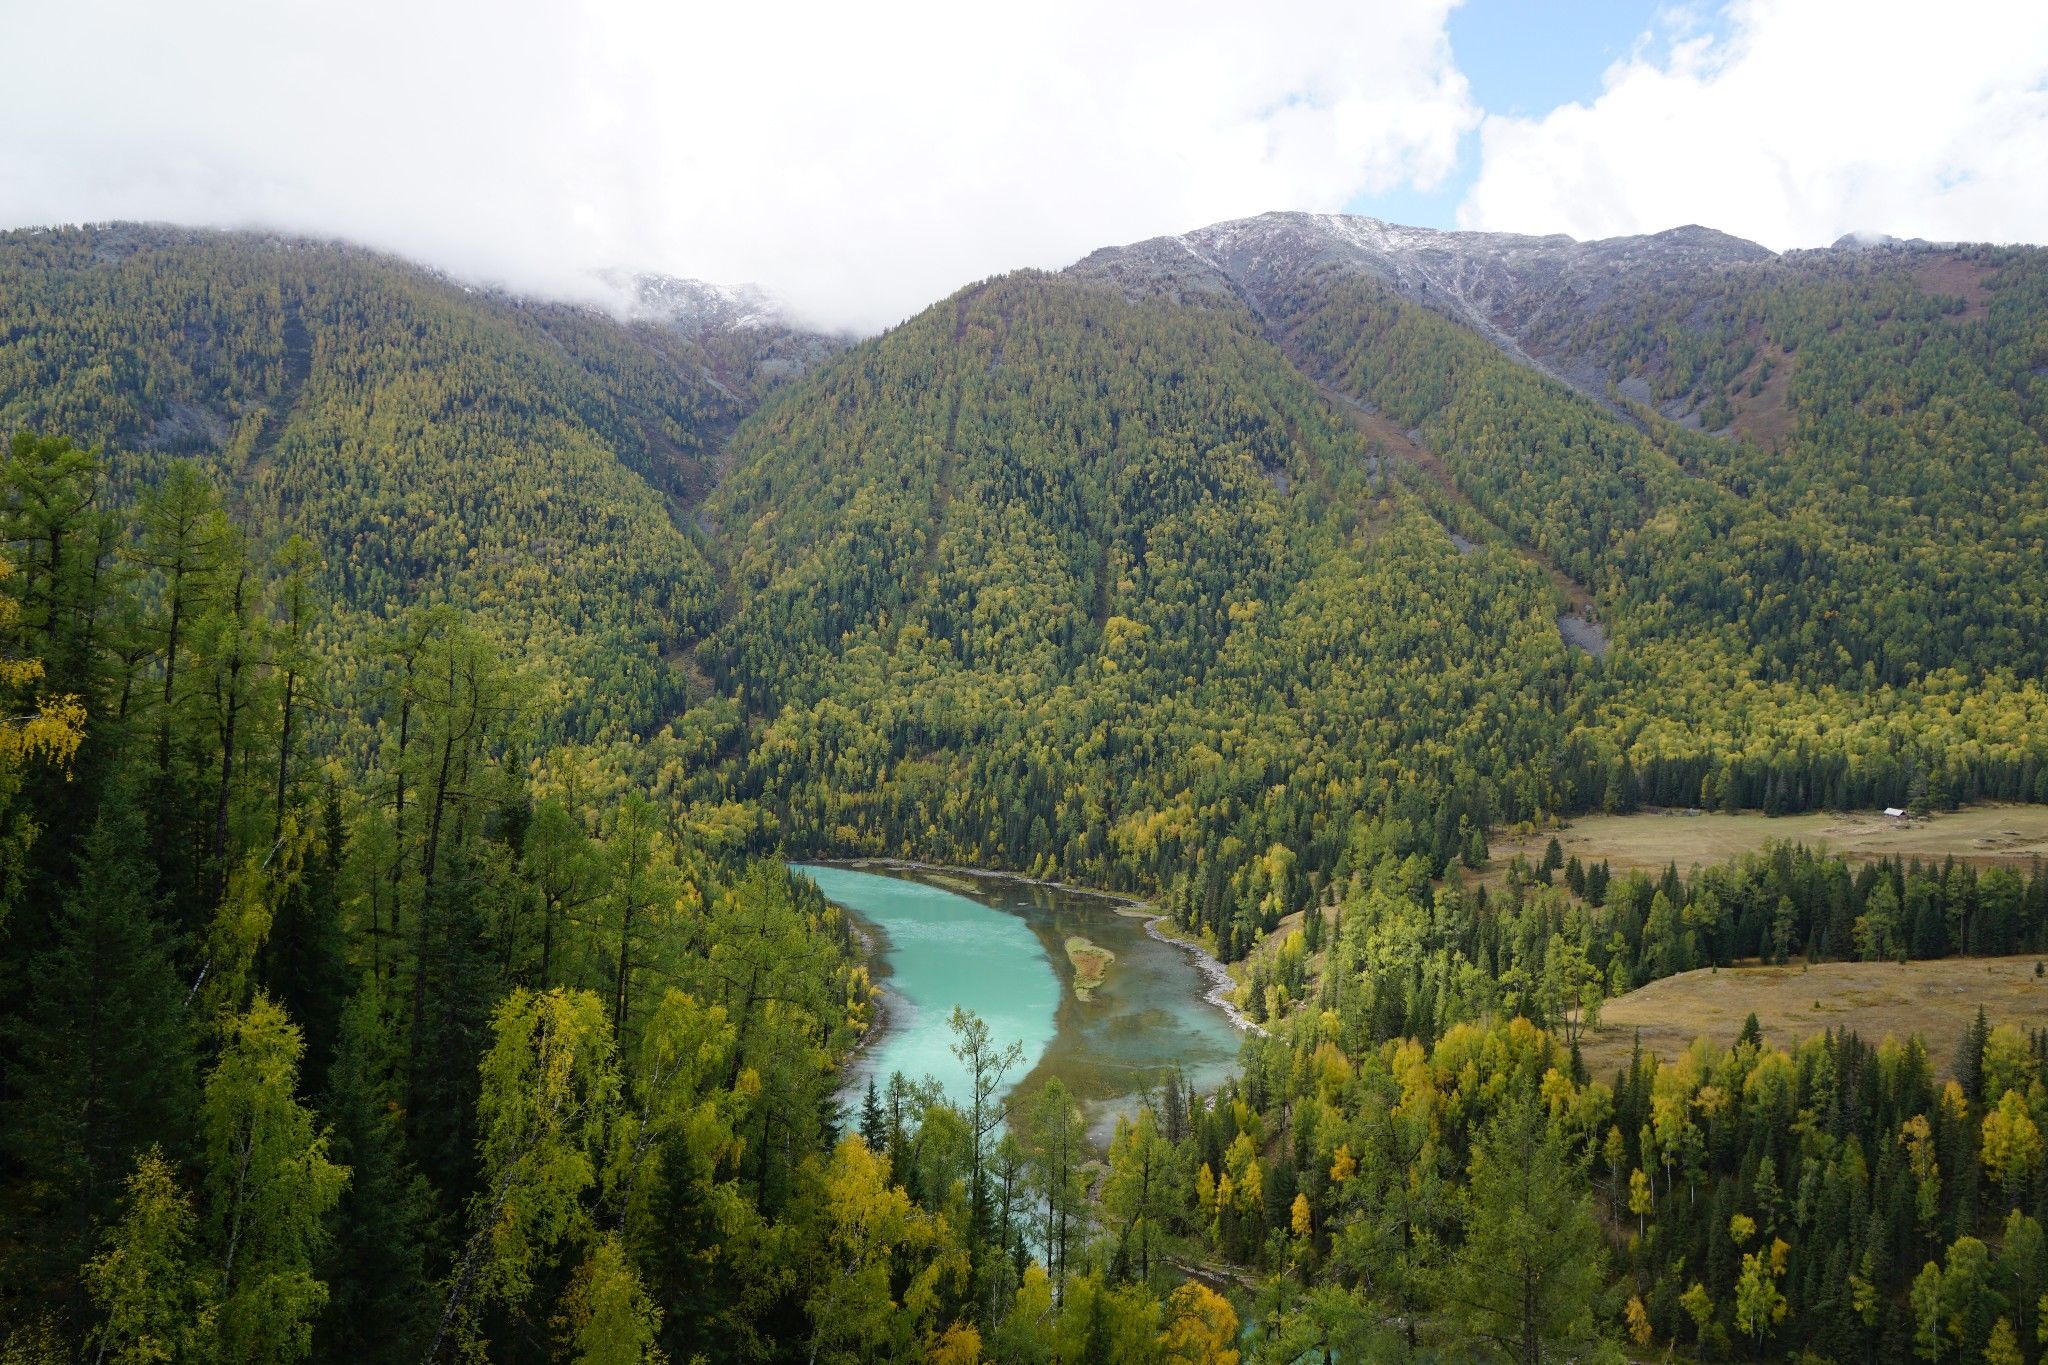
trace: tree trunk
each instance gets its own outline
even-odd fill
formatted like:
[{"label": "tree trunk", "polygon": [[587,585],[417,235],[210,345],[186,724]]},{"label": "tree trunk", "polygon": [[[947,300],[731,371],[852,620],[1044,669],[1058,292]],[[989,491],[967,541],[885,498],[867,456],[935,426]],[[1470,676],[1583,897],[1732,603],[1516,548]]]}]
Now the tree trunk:
[{"label": "tree trunk", "polygon": [[159,727],[158,764],[160,776],[168,776],[170,769],[170,752],[172,713],[178,646],[183,610],[182,589],[183,567],[181,563],[174,568],[171,585],[162,701],[163,711]]},{"label": "tree trunk", "polygon": [[452,715],[445,735],[430,818],[428,838],[423,864],[423,883],[417,918],[416,951],[411,1008],[411,1032],[409,1047],[407,1116],[409,1125],[416,1122],[428,960],[431,938],[433,883],[438,852],[438,841],[444,812],[451,753],[455,740]]},{"label": "tree trunk", "polygon": [[289,669],[286,673],[282,705],[282,720],[275,790],[275,811],[273,831],[273,844],[282,839],[282,826],[285,808],[293,732],[295,693],[297,673]]},{"label": "tree trunk", "polygon": [[236,733],[241,701],[239,682],[243,661],[240,633],[247,569],[245,565],[238,575],[232,601],[236,634],[236,640],[229,660],[225,706],[222,728],[222,754],[215,814],[212,855],[215,868],[214,898],[217,903],[224,898],[228,875],[226,866],[229,804],[232,781]]}]

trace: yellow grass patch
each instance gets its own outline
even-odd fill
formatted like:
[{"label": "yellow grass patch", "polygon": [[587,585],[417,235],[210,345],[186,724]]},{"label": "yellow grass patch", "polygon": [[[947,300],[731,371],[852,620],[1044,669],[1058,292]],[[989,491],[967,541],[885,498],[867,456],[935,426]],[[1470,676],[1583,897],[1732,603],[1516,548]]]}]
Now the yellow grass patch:
[{"label": "yellow grass patch", "polygon": [[[1753,813],[1692,814],[1656,812],[1581,817],[1554,833],[1567,857],[1576,856],[1587,866],[1606,860],[1617,875],[1636,868],[1656,873],[1674,861],[1682,872],[1693,866],[1714,864],[1781,840],[1823,846],[1840,856],[1866,861],[1896,857],[1938,861],[1951,855],[1971,864],[2024,867],[2037,858],[2048,859],[2048,805],[1981,805],[1921,819],[1893,820],[1878,812],[1816,813],[1774,817]],[[1517,852],[1533,865],[1543,858],[1551,830],[1527,835],[1493,837],[1483,881],[1496,881]]]},{"label": "yellow grass patch", "polygon": [[2037,1028],[2048,1022],[2048,980],[2035,976],[2036,956],[1994,958],[1957,958],[1911,963],[1831,963],[1701,969],[1666,978],[1605,1003],[1600,1026],[1581,1045],[1592,1076],[1608,1081],[1627,1060],[1638,1029],[1646,1052],[1670,1060],[1701,1036],[1731,1046],[1749,1014],[1755,1012],[1767,1043],[1783,1047],[1830,1029],[1851,1029],[1873,1046],[1888,1037],[1922,1036],[1938,1075],[1949,1075],[1961,1040],[1981,1004],[1994,1026],[2000,1023]]},{"label": "yellow grass patch", "polygon": [[1065,939],[1065,950],[1074,968],[1073,988],[1077,997],[1083,1000],[1090,999],[1094,990],[1102,984],[1110,967],[1115,960],[1115,954],[1084,937],[1074,936]]}]

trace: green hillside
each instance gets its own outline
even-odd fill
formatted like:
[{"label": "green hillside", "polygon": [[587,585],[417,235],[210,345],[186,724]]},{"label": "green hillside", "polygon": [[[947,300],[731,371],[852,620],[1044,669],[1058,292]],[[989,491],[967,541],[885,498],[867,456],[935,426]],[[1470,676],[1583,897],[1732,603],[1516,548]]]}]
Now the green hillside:
[{"label": "green hillside", "polygon": [[[2038,250],[1947,249],[1906,252],[1810,252],[1625,292],[1535,333],[1536,344],[1596,360],[1618,384],[1636,379],[1657,402],[1720,436],[1699,440],[1650,426],[1687,481],[1652,481],[1657,510],[1679,516],[1681,537],[1727,520],[1732,545],[1662,537],[1654,552],[1623,541],[1616,589],[1646,598],[1655,590],[1692,602],[1716,579],[1729,585],[1718,610],[1742,618],[1748,645],[1775,674],[1815,681],[1903,683],[1951,666],[2040,678],[2048,661],[2048,392],[2042,318],[2048,254]],[[1447,428],[1447,446],[1467,450],[1467,438]]]},{"label": "green hillside", "polygon": [[[1518,362],[1439,314],[1359,278],[1309,278],[1263,319],[1235,306],[1180,307],[1066,279],[1017,275],[966,291],[797,386],[738,433],[732,472],[710,503],[733,548],[735,611],[719,638],[724,677],[764,722],[724,790],[769,803],[798,847],[995,863],[1183,897],[1230,948],[1285,913],[1383,839],[1445,867],[1488,822],[1646,803],[1787,809],[2048,795],[2048,730],[2036,625],[2048,603],[2032,467],[2042,448],[2012,400],[1987,405],[2011,452],[1998,495],[1938,512],[1939,490],[1914,493],[1941,453],[1869,464],[1869,495],[1785,501],[1700,471],[1772,456],[1644,414],[1631,421]],[[1583,590],[1614,644],[1598,659],[1566,647],[1553,621]],[[1863,513],[1872,501],[1921,498],[1928,509],[1879,535]],[[1994,358],[2011,345],[1989,320],[1967,322]],[[1870,421],[1908,445],[1916,414]],[[1983,377],[1957,369],[1952,405]],[[1926,326],[1952,326],[1946,306],[1930,303]]]},{"label": "green hillside", "polygon": [[1017,275],[964,292],[808,380],[739,432],[730,475],[709,506],[732,539],[737,611],[719,640],[727,679],[770,717],[733,778],[742,794],[770,802],[801,846],[990,861],[1136,888],[1195,878],[1217,928],[1239,940],[1300,903],[1340,860],[1356,816],[1399,808],[1416,826],[1408,838],[1441,863],[1496,814],[1522,816],[1560,801],[1548,765],[1581,664],[1558,637],[1551,587],[1515,554],[1491,549],[1470,558],[1376,463],[1362,440],[1245,317],[1126,302],[1103,289],[1050,277]]},{"label": "green hillside", "polygon": [[50,430],[105,448],[115,496],[154,477],[170,458],[195,456],[221,481],[242,519],[275,543],[296,532],[318,548],[337,613],[319,631],[342,657],[405,605],[433,599],[477,607],[511,648],[541,663],[571,731],[646,730],[678,705],[685,688],[662,658],[705,627],[715,594],[710,568],[663,492],[693,497],[712,481],[706,432],[738,418],[693,344],[575,310],[479,294],[401,262],[338,246],[141,226],[0,235],[0,430]]},{"label": "green hillside", "polygon": [[[1884,306],[1864,298],[1861,321],[1830,318],[1831,290],[1785,286],[1789,316],[1821,315],[1822,334],[1859,336],[1896,352],[1865,374],[1925,350],[1912,401],[1861,391],[1835,348],[1815,341],[1797,371],[1813,386],[1779,451],[1742,438],[1698,436],[1645,410],[1628,420],[1517,363],[1438,315],[1360,281],[1302,288],[1277,324],[1311,369],[1418,434],[1484,519],[1588,588],[1616,641],[1614,690],[1590,736],[1630,768],[1623,800],[1792,808],[1890,803],[1927,786],[1964,798],[1997,793],[2040,799],[2039,712],[2048,589],[2040,398],[2014,368],[2038,341],[2025,308],[1963,321],[1941,300],[1923,299],[1917,323],[1874,325]],[[2011,287],[2022,292],[2045,266],[2035,252],[2014,258]],[[1689,722],[1689,736],[1659,722]],[[1958,470],[1965,449],[1977,472]]]}]

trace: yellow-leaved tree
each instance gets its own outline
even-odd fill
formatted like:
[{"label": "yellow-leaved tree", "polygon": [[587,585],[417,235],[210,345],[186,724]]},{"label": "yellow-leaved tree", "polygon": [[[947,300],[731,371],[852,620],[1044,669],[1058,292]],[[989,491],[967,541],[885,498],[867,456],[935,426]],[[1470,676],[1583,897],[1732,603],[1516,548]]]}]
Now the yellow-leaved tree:
[{"label": "yellow-leaved tree", "polygon": [[1239,1321],[1228,1300],[1199,1282],[1189,1280],[1176,1288],[1166,1302],[1166,1322],[1158,1340],[1167,1360],[1188,1365],[1237,1365],[1241,1354],[1235,1347]]},{"label": "yellow-leaved tree", "polygon": [[[11,656],[0,651],[0,693],[4,693],[6,712],[0,723],[0,922],[4,922],[19,885],[19,871],[39,828],[28,810],[16,806],[27,769],[34,764],[48,764],[66,771],[85,735],[86,712],[83,703],[74,696],[36,696],[32,690],[45,674],[41,659]],[[0,560],[0,637],[12,637],[21,617],[20,603],[7,589],[6,581],[16,572],[11,562]]]}]

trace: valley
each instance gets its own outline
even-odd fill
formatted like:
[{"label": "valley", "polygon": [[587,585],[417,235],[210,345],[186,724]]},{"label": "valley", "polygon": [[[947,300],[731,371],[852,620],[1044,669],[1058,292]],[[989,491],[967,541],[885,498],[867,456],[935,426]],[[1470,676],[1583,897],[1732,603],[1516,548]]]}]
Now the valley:
[{"label": "valley", "polygon": [[[1270,214],[979,280],[866,338],[810,331],[758,293],[620,271],[579,302],[517,296],[334,241],[125,223],[0,233],[0,679],[15,718],[0,739],[0,1333],[122,1359],[617,1362],[1474,1359],[1512,1317],[1549,1358],[1608,1358],[1618,1342],[1685,1356],[1905,1360],[1929,1290],[1997,1294],[1938,1344],[1983,1355],[1998,1312],[2024,1316],[2048,1199],[2048,1036],[2033,964],[2048,947],[2048,251],[1902,244],[1777,253],[1702,227],[1600,241],[1405,228],[1342,214]],[[1559,1314],[1532,1326],[1516,1255]]]}]

